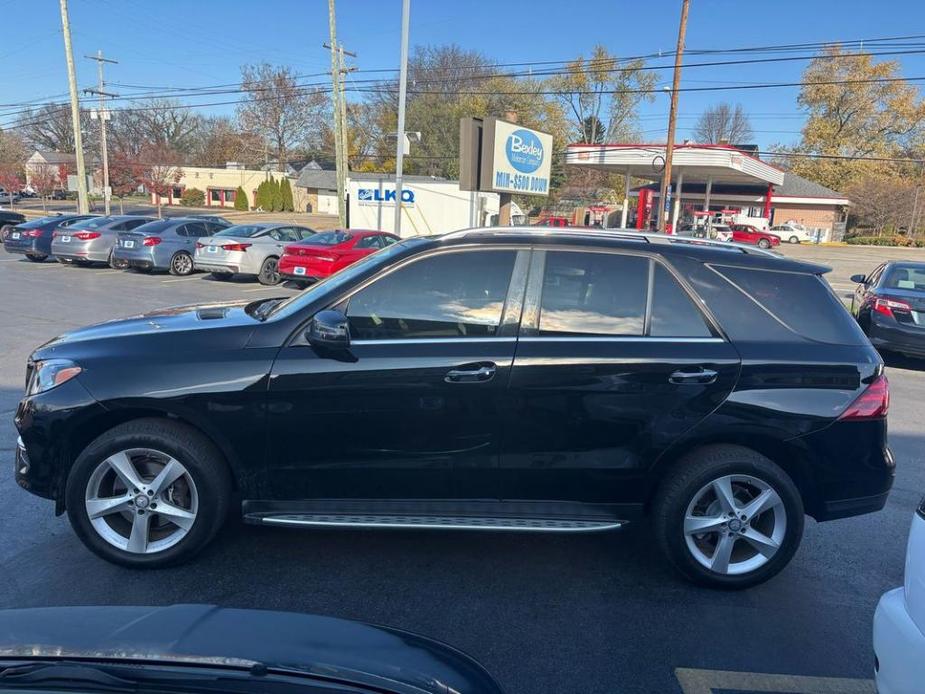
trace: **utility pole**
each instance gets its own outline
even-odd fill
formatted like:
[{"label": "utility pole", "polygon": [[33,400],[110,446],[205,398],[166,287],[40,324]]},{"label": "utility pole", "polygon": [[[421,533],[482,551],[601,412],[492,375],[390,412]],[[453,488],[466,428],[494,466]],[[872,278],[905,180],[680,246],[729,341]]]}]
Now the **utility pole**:
[{"label": "utility pole", "polygon": [[103,180],[104,210],[105,215],[110,215],[111,207],[111,192],[109,180],[108,152],[107,141],[107,121],[111,116],[105,105],[105,98],[119,96],[115,94],[104,92],[104,63],[117,64],[116,60],[104,58],[102,50],[98,50],[97,56],[84,56],[88,59],[97,61],[98,69],[98,86],[96,90],[86,88],[85,93],[95,94],[99,96],[99,102],[98,117],[100,121]]},{"label": "utility pole", "polygon": [[347,118],[346,79],[347,73],[356,70],[355,66],[347,69],[344,59],[345,54],[355,58],[357,57],[355,53],[345,50],[342,45],[338,45],[340,72],[340,84],[341,88],[340,99],[340,109],[339,113],[342,149],[341,156],[345,181],[345,190],[346,188],[346,179],[349,175],[349,155],[350,137]]},{"label": "utility pole", "polygon": [[342,93],[340,86],[340,60],[337,46],[336,31],[335,0],[329,0],[329,26],[330,44],[323,45],[331,50],[332,100],[335,137],[335,153],[339,225],[346,228],[346,200],[345,191],[346,185],[345,164],[342,160],[343,152],[343,139],[344,135],[341,131],[341,121],[340,114]]},{"label": "utility pole", "polygon": [[78,90],[76,80],[76,74],[72,48],[67,0],[60,0],[60,7],[68,76],[71,107],[72,124],[74,136],[77,175],[78,213],[87,214],[89,209],[86,181],[86,172],[83,153]]},{"label": "utility pole", "polygon": [[407,85],[408,46],[409,38],[410,12],[410,0],[402,0],[402,28],[400,58],[400,71],[397,134],[396,166],[395,183],[395,208],[394,227],[393,231],[396,235],[401,236],[402,191],[403,187],[403,159],[406,140],[405,131],[405,108]]},{"label": "utility pole", "polygon": [[676,128],[678,93],[680,85],[681,70],[690,0],[682,0],[682,6],[675,60],[670,106],[667,142],[664,171],[661,183],[657,222],[658,232],[664,232],[667,208],[668,192],[671,183],[673,152]]}]

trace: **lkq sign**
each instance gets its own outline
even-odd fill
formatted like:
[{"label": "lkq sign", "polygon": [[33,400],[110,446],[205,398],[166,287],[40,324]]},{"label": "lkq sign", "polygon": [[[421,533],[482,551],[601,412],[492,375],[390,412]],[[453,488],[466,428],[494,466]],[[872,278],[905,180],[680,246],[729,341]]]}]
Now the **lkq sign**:
[{"label": "lkq sign", "polygon": [[[396,195],[395,189],[365,188],[359,188],[357,192],[358,203],[362,205],[385,205],[394,206]],[[403,186],[402,195],[402,202],[403,206],[413,206],[415,202],[415,195],[414,190]]]},{"label": "lkq sign", "polygon": [[[487,118],[481,124],[480,143],[481,147],[480,168],[478,179],[478,190],[544,196],[549,194],[553,138],[550,134],[527,128],[515,123],[494,118]],[[462,152],[462,146],[468,144],[465,134],[461,139],[461,157],[467,156]],[[463,178],[464,161],[461,161],[461,183]],[[473,136],[468,138],[469,142],[477,138]]]}]

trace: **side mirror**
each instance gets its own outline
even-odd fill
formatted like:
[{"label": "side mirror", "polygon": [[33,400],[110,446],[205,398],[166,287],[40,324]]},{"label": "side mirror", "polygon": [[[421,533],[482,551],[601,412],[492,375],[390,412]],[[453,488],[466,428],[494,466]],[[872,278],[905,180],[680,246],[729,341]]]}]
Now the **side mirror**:
[{"label": "side mirror", "polygon": [[866,284],[866,276],[862,274],[855,274],[850,277],[850,280],[855,283],[862,284]]},{"label": "side mirror", "polygon": [[342,312],[335,310],[322,310],[314,316],[306,332],[306,338],[311,346],[332,350],[345,350],[349,348],[350,342],[348,319]]}]

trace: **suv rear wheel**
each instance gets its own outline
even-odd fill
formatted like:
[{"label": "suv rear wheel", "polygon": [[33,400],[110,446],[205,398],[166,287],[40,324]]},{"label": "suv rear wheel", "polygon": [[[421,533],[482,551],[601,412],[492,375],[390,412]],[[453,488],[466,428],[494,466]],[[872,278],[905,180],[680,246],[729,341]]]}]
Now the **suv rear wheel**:
[{"label": "suv rear wheel", "polygon": [[670,561],[685,577],[699,584],[717,588],[740,589],[762,583],[775,575],[789,563],[799,545],[803,533],[804,510],[799,492],[787,474],[772,461],[750,449],[729,445],[704,448],[680,460],[656,496],[653,509],[654,526],[660,546]]},{"label": "suv rear wheel", "polygon": [[69,519],[77,535],[88,548],[110,562],[134,568],[154,568],[182,562],[192,557],[214,537],[226,517],[231,489],[230,477],[224,460],[213,444],[192,428],[170,420],[142,419],[119,425],[94,440],[77,458],[67,480],[66,502]]}]

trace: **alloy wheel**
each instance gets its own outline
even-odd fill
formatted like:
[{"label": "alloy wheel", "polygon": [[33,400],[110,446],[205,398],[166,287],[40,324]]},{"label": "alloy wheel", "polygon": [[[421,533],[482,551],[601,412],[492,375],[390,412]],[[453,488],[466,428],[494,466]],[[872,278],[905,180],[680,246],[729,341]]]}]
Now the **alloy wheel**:
[{"label": "alloy wheel", "polygon": [[268,258],[264,263],[261,269],[260,278],[262,283],[272,285],[278,284],[281,279],[278,268],[278,261],[274,258]]},{"label": "alloy wheel", "polygon": [[110,545],[127,552],[137,554],[152,554],[163,551],[177,544],[188,534],[196,520],[199,502],[196,486],[189,472],[183,464],[168,454],[148,448],[136,448],[117,452],[109,456],[96,467],[87,483],[85,497],[86,511],[95,532]]},{"label": "alloy wheel", "polygon": [[174,273],[178,275],[188,275],[192,270],[193,262],[191,257],[185,253],[179,253],[173,257],[172,264]]},{"label": "alloy wheel", "polygon": [[752,475],[735,474],[721,477],[708,482],[694,496],[686,510],[683,527],[687,548],[696,561],[709,570],[725,575],[740,575],[754,571],[763,566],[776,555],[784,540],[787,528],[787,515],[782,498],[768,483]]}]

